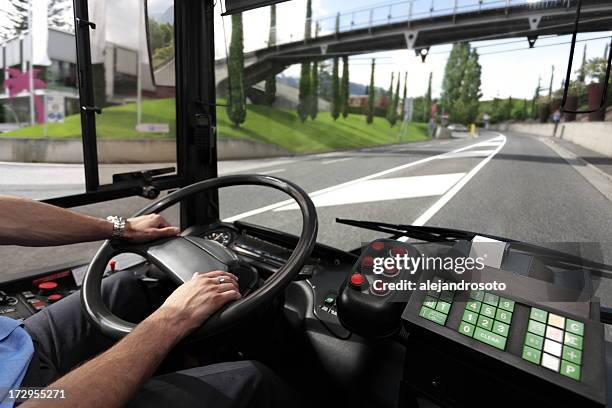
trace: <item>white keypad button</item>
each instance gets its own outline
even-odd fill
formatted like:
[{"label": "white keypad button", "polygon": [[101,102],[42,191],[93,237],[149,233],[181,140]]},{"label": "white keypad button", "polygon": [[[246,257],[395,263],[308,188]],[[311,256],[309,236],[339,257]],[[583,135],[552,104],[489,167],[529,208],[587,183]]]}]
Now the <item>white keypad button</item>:
[{"label": "white keypad button", "polygon": [[561,316],[550,313],[548,316],[548,324],[556,327],[562,329],[564,329],[565,325],[565,318]]},{"label": "white keypad button", "polygon": [[556,372],[560,371],[559,370],[560,361],[559,358],[558,358],[546,353],[543,353],[542,358],[541,365],[547,368]]},{"label": "white keypad button", "polygon": [[548,338],[558,342],[561,343],[563,342],[563,331],[551,326],[547,326],[546,333],[546,338]]},{"label": "white keypad button", "polygon": [[555,356],[560,357],[562,352],[562,346],[561,344],[556,342],[549,339],[546,339],[544,345],[544,351]]}]

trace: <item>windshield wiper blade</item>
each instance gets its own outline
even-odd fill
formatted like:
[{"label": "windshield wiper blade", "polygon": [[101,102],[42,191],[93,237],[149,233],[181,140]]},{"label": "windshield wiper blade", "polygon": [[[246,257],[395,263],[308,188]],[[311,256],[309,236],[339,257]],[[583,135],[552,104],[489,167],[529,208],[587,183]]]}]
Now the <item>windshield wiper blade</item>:
[{"label": "windshield wiper blade", "polygon": [[364,221],[336,218],[336,222],[338,223],[391,234],[393,239],[404,236],[427,242],[455,242],[458,240],[467,240],[471,241],[476,235],[509,243],[512,249],[518,251],[545,258],[551,266],[566,267],[570,266],[583,268],[590,271],[595,275],[608,278],[612,278],[611,274],[602,271],[612,271],[612,266],[588,260],[582,257],[561,252],[557,250],[515,240],[482,233],[447,228],[424,226],[419,226],[368,221]]}]

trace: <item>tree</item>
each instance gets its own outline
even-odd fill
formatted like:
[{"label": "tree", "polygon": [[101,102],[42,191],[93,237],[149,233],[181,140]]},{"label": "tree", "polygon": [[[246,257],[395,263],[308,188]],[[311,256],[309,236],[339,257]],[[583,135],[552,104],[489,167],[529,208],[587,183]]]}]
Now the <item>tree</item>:
[{"label": "tree", "polygon": [[[276,74],[272,74],[267,77],[265,82],[264,101],[266,105],[271,106],[273,105],[276,99]],[[273,3],[270,8],[270,24],[268,44],[269,47],[272,47],[276,45],[276,7]]]},{"label": "tree", "polygon": [[7,18],[9,23],[7,31],[8,36],[13,36],[18,34],[28,29],[28,15],[29,5],[28,0],[4,0],[4,2],[8,2],[6,13]]},{"label": "tree", "polygon": [[477,51],[473,48],[469,53],[464,69],[463,79],[461,84],[459,98],[453,109],[449,109],[449,119],[452,121],[467,124],[475,122],[478,114],[480,97],[483,95],[480,93],[481,79],[481,68]]},{"label": "tree", "polygon": [[503,116],[503,120],[508,120],[512,118],[512,111],[514,107],[514,102],[512,97],[510,96],[506,101],[506,102],[503,107],[502,114]]},{"label": "tree", "polygon": [[442,91],[440,101],[442,107],[442,111],[448,113],[451,119],[453,115],[453,107],[460,97],[461,93],[461,88],[464,76],[466,66],[470,53],[469,44],[465,43],[458,43],[453,45],[452,49],[446,64],[442,86]]},{"label": "tree", "polygon": [[433,74],[434,73],[430,72],[428,84],[428,88],[424,99],[423,112],[423,116],[424,122],[429,122],[431,116],[432,96],[432,78]]},{"label": "tree", "polygon": [[[397,79],[395,89],[395,93],[389,97],[389,106],[387,114],[387,118],[392,128],[397,121],[397,111],[399,103],[400,81],[400,75],[398,72]],[[392,84],[393,82],[393,75],[392,77]]]},{"label": "tree", "polygon": [[537,104],[540,97],[541,81],[541,77],[538,77],[538,84],[535,91],[531,106],[531,115],[532,119],[537,119],[539,115],[538,109],[537,108]]},{"label": "tree", "polygon": [[232,15],[232,32],[229,53],[228,73],[229,83],[229,99],[227,109],[227,113],[230,120],[236,128],[246,120],[246,96],[244,80],[244,64],[243,41],[242,13]]},{"label": "tree", "polygon": [[333,60],[332,79],[332,93],[331,110],[331,114],[334,120],[338,118],[340,114],[340,105],[341,103],[339,77],[339,58],[335,57]]},{"label": "tree", "polygon": [[586,58],[587,44],[585,44],[583,50],[583,54],[581,66],[578,71],[577,81],[581,82],[585,82],[586,76],[586,66],[587,62]]},{"label": "tree", "polygon": [[73,25],[73,19],[71,15],[72,11],[72,0],[49,0],[48,5],[48,20],[50,27],[59,28],[59,29],[68,30],[72,29]]},{"label": "tree", "polygon": [[366,122],[370,125],[373,121],[375,106],[375,59],[372,59],[371,68],[371,72],[370,83],[368,87],[368,99],[366,109]]},{"label": "tree", "polygon": [[555,68],[552,64],[551,73],[548,98],[549,102],[552,100],[553,85],[554,77],[554,72]]},{"label": "tree", "polygon": [[312,120],[315,120],[318,114],[318,103],[319,97],[318,93],[319,85],[319,65],[316,61],[312,63],[311,78],[311,92],[312,90],[311,99],[311,105],[310,116]]},{"label": "tree", "polygon": [[340,90],[341,106],[341,111],[343,118],[347,117],[349,113],[349,57],[345,55],[342,59],[343,61],[343,71]]},{"label": "tree", "polygon": [[527,116],[527,101],[526,99],[521,103],[516,104],[512,107],[511,118],[520,121],[524,121]]},{"label": "tree", "polygon": [[[299,98],[297,110],[298,110],[298,115],[303,123],[306,120],[310,113],[312,107],[311,98],[312,95],[311,86],[310,62],[306,62],[301,64],[301,70],[299,86]],[[308,0],[306,8],[306,17],[304,38],[307,42],[311,37],[311,27],[312,5],[312,1]]]},{"label": "tree", "polygon": [[404,77],[403,95],[402,100],[400,112],[402,122],[403,120],[404,122],[405,113],[407,98],[407,78],[408,74],[406,70]]}]

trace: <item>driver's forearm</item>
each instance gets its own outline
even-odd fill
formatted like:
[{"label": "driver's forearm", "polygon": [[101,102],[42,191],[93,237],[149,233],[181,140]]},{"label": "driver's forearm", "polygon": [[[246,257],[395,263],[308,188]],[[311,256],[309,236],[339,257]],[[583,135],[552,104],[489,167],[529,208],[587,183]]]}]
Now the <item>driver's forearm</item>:
[{"label": "driver's forearm", "polygon": [[43,203],[31,200],[6,196],[0,196],[0,245],[45,246],[63,245],[73,243],[106,239],[112,235],[113,224],[109,221],[81,214]]},{"label": "driver's forearm", "polygon": [[51,384],[48,389],[64,390],[66,398],[52,401],[36,400],[31,400],[21,406],[24,408],[41,407],[57,407],[118,408],[126,405],[140,388],[145,380],[151,377],[163,359],[182,337],[186,331],[176,319],[165,310],[159,309],[135,328],[131,333],[109,350]]}]

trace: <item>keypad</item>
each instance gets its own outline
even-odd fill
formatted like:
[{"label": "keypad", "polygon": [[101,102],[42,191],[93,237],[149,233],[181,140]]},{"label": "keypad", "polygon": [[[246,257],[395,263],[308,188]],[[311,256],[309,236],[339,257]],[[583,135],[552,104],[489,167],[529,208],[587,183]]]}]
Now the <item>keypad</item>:
[{"label": "keypad", "polygon": [[514,301],[499,296],[492,293],[480,291],[470,291],[470,300],[466,302],[465,310],[460,324],[457,330],[462,334],[502,350],[506,349],[505,348],[514,310]]},{"label": "keypad", "polygon": [[530,313],[527,331],[524,342],[522,358],[530,362],[544,367],[576,380],[580,381],[584,330],[584,323],[536,308],[532,307]]},{"label": "keypad", "polygon": [[[435,291],[428,291],[425,297],[419,313],[419,316],[433,322],[443,326],[445,325],[446,321],[452,305],[454,297],[454,293],[450,291],[443,291],[439,292]],[[444,280],[436,277],[436,281],[443,282]]]}]

